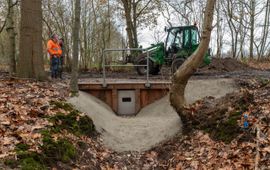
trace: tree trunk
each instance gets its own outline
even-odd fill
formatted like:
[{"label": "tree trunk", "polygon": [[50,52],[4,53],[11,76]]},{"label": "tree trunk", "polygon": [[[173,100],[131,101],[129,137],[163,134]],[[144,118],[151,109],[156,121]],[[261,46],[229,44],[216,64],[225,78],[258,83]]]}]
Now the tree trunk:
[{"label": "tree trunk", "polygon": [[80,0],[76,0],[75,3],[75,15],[73,29],[72,33],[73,37],[73,52],[72,73],[71,77],[70,86],[71,94],[74,96],[78,95],[78,64],[79,46],[79,39],[80,21],[80,17],[81,7]]},{"label": "tree trunk", "polygon": [[138,42],[137,27],[137,21],[138,23],[137,16],[138,18],[137,13],[137,3],[134,3],[132,4],[133,8],[133,22],[132,29],[133,39],[133,43],[135,48],[138,48]]},{"label": "tree trunk", "polygon": [[41,0],[22,0],[21,3],[21,16],[20,39],[20,53],[18,63],[18,76],[22,78],[33,78],[39,80],[43,80],[46,78],[44,68],[43,58],[42,37],[42,5]]},{"label": "tree trunk", "polygon": [[202,63],[204,55],[206,54],[209,45],[212,28],[212,24],[214,11],[214,7],[216,2],[216,0],[207,0],[206,8],[204,16],[203,28],[201,40],[200,44],[198,48],[184,63],[175,73],[172,78],[172,86],[170,92],[170,100],[171,104],[182,119],[184,123],[188,115],[184,115],[183,110],[186,103],[184,95],[185,93],[185,88],[189,79],[199,66]]},{"label": "tree trunk", "polygon": [[133,30],[132,32],[133,28],[132,18],[131,16],[132,4],[131,4],[132,2],[124,0],[122,0],[123,5],[124,7],[125,15],[126,23],[127,27],[126,28],[128,39],[129,44],[129,48],[135,48],[134,39]]},{"label": "tree trunk", "polygon": [[250,59],[253,59],[254,58],[253,53],[254,49],[253,51],[254,47],[253,49],[254,46],[253,44],[254,42],[254,37],[255,21],[255,4],[256,6],[255,2],[256,4],[255,0],[251,0],[251,7],[250,22]]},{"label": "tree trunk", "polygon": [[217,32],[216,30],[217,37],[216,41],[217,45],[217,51],[216,56],[217,58],[221,58],[222,41],[221,36],[221,24],[220,9],[220,3],[218,0],[216,8],[217,16]]},{"label": "tree trunk", "polygon": [[9,76],[11,77],[15,74],[16,70],[16,58],[15,60],[16,47],[15,38],[16,36],[14,22],[14,9],[13,5],[14,5],[12,0],[7,0],[8,4],[8,13],[6,25],[6,29],[8,34],[9,39],[8,42],[8,47],[9,65]]},{"label": "tree trunk", "polygon": [[263,27],[263,32],[261,40],[261,45],[260,50],[258,55],[258,59],[262,59],[266,53],[265,54],[266,49],[265,51],[266,47],[266,43],[269,32],[268,33],[269,28],[270,24],[269,26],[270,12],[270,0],[267,0],[265,8],[265,15]]},{"label": "tree trunk", "polygon": [[234,4],[232,0],[228,0],[230,1],[221,1],[222,7],[226,15],[226,19],[230,30],[231,40],[231,52],[232,58],[236,58],[238,42],[238,30],[235,25],[233,18],[233,14],[234,12],[233,8]]}]

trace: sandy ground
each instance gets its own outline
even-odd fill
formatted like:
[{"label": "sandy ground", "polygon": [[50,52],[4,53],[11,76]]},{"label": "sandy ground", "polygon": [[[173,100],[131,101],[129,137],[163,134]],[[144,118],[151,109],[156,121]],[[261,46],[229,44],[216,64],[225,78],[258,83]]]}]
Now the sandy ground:
[{"label": "sandy ground", "polygon": [[[84,92],[80,92],[79,97],[69,99],[69,102],[77,107],[77,109],[87,114],[92,118],[97,129],[101,134],[105,145],[110,148],[118,152],[129,151],[142,151],[147,150],[159,143],[177,134],[181,134],[181,120],[177,114],[169,104],[168,96],[165,97],[142,109],[136,117],[128,117],[128,118],[116,116],[112,110],[106,104],[92,96]],[[217,98],[223,96],[228,93],[235,91],[237,88],[233,80],[229,79],[215,79],[211,80],[191,80],[188,84],[186,90],[186,97],[188,104],[207,96],[212,96]]]}]

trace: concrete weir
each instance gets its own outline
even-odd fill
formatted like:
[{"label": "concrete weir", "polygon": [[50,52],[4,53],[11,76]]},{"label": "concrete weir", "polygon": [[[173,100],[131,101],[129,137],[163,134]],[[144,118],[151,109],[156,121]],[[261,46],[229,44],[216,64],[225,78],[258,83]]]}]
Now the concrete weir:
[{"label": "concrete weir", "polygon": [[[181,121],[178,115],[170,105],[168,97],[164,92],[165,97],[160,96],[160,99],[156,98],[156,101],[152,101],[140,109],[136,116],[126,117],[116,115],[113,109],[112,105],[108,104],[106,101],[92,95],[89,90],[83,89],[85,92],[81,91],[79,97],[70,98],[69,102],[74,105],[80,111],[84,112],[92,118],[97,129],[101,134],[105,145],[110,148],[118,152],[129,151],[142,151],[147,150],[159,143],[170,138],[178,133],[181,133]],[[214,80],[191,80],[188,84],[186,90],[186,98],[188,103],[191,103],[206,96],[221,97],[228,93],[238,90],[233,80],[227,79],[216,79]],[[112,103],[118,98],[112,97]],[[133,90],[131,89],[126,89],[122,87],[120,90]],[[126,99],[124,100],[130,101],[130,99]],[[109,90],[105,88],[104,90]]]}]

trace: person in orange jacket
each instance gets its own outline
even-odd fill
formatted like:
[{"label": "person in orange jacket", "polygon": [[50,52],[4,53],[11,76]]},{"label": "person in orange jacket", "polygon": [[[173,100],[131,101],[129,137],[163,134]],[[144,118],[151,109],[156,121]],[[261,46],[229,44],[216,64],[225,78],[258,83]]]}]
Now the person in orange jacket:
[{"label": "person in orange jacket", "polygon": [[58,36],[55,34],[53,34],[47,44],[47,50],[50,56],[50,60],[51,76],[53,78],[57,78],[58,74],[59,76],[59,71],[60,57],[62,54],[62,50],[59,44],[58,40]]}]

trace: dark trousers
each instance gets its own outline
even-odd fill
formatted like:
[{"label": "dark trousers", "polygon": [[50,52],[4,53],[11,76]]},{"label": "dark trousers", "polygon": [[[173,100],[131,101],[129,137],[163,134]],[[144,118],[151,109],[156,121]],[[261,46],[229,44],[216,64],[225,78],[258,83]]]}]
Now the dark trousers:
[{"label": "dark trousers", "polygon": [[50,65],[51,63],[50,69],[51,67],[51,77],[54,78],[62,78],[63,64],[63,58],[62,56],[60,57],[53,57],[52,56],[51,61]]},{"label": "dark trousers", "polygon": [[58,57],[53,56],[51,59],[51,68],[50,66],[51,70],[51,77],[53,78],[57,78],[57,77],[59,74],[59,67],[60,61]]}]

